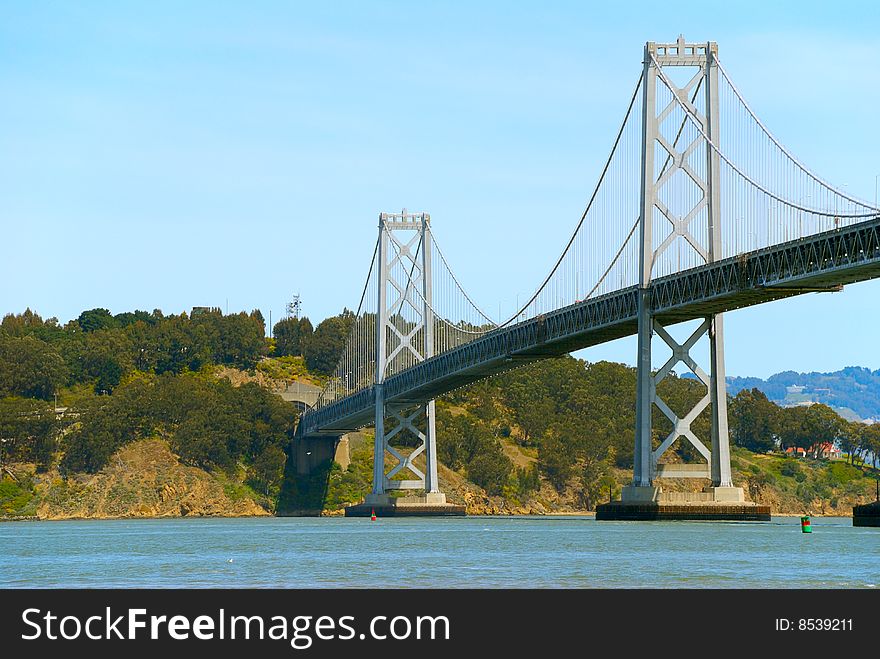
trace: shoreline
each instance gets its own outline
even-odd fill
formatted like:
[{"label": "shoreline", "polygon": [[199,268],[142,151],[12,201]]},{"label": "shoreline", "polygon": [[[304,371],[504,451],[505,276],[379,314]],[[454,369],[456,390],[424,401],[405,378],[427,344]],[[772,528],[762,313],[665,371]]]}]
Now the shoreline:
[{"label": "shoreline", "polygon": [[[138,520],[171,520],[194,519],[198,520],[287,518],[292,517],[311,518],[326,518],[343,517],[335,511],[330,511],[334,514],[292,516],[288,515],[202,515],[170,516],[124,516],[47,518],[18,516],[14,517],[0,517],[0,523],[17,522],[55,522],[78,521],[115,521]],[[552,512],[540,514],[469,514],[465,517],[474,518],[488,517],[497,518],[529,517],[533,518],[548,517],[586,517],[595,518],[595,511],[568,511],[564,512]],[[771,518],[798,518],[808,514],[811,518],[830,518],[853,519],[852,513],[828,515],[807,513],[779,513],[771,512]]]}]

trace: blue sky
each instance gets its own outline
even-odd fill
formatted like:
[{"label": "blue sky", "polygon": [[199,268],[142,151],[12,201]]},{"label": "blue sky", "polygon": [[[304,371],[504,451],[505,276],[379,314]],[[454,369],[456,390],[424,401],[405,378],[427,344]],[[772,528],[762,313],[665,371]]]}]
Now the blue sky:
[{"label": "blue sky", "polygon": [[[638,75],[644,41],[715,40],[728,72],[767,126],[806,164],[851,193],[873,201],[880,160],[880,68],[880,10],[872,3],[633,3],[537,2],[426,3],[154,2],[0,2],[0,224],[2,231],[0,313],[32,308],[65,321],[87,308],[105,306],[116,312],[137,308],[177,313],[198,304],[261,311],[277,321],[292,293],[302,293],[305,313],[315,321],[356,304],[375,238],[377,212],[407,209],[431,212],[434,232],[461,280],[484,309],[508,313],[545,275],[579,218],[608,152]],[[834,294],[815,294],[727,314],[727,374],[765,376],[781,370],[833,370],[850,364],[880,368],[878,282],[867,282]],[[578,353],[582,358],[634,362],[635,341],[624,340]]]}]

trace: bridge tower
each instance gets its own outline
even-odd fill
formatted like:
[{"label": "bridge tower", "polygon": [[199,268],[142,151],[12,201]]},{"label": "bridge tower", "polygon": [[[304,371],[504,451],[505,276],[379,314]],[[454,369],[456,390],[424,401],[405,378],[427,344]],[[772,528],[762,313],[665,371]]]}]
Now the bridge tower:
[{"label": "bridge tower", "polygon": [[[679,238],[707,264],[722,258],[720,163],[718,152],[708,147],[700,133],[688,133],[680,144],[681,130],[672,138],[667,121],[678,105],[672,93],[688,107],[715,145],[719,139],[719,75],[716,42],[686,43],[681,36],[675,43],[647,43],[644,50],[639,280],[639,293],[636,427],[633,483],[622,492],[622,502],[662,502],[691,503],[680,496],[670,499],[653,481],[660,476],[711,478],[711,487],[691,497],[694,502],[743,502],[743,491],[731,483],[724,358],[723,314],[707,315],[699,327],[680,345],[652,314],[651,286],[658,261]],[[657,393],[657,386],[677,363],[685,363],[708,389],[706,394],[684,417],[678,417]],[[706,461],[706,465],[658,465],[659,458],[680,438],[686,439]],[[655,450],[652,444],[652,415],[656,406],[672,423],[673,429]],[[711,450],[695,435],[690,426],[707,406],[711,406]],[[672,355],[656,374],[652,373],[652,339],[655,335],[672,350]],[[710,351],[708,375],[691,357],[692,347],[704,336],[708,336]],[[663,71],[668,67],[691,67],[695,74],[681,87]],[[668,192],[682,175],[695,186],[696,194],[676,196]],[[654,234],[655,226],[672,226],[667,238]],[[661,81],[663,95],[658,94],[658,77]],[[704,103],[694,102],[703,93]]]},{"label": "bridge tower", "polygon": [[[435,401],[419,402],[389,402],[385,400],[384,383],[386,376],[434,356],[434,320],[432,306],[432,283],[431,266],[432,242],[429,213],[408,213],[404,208],[401,213],[380,213],[379,218],[379,239],[377,251],[378,287],[378,311],[376,320],[375,413],[374,467],[372,492],[365,501],[366,505],[387,506],[401,501],[390,498],[389,490],[424,490],[424,495],[413,503],[441,506],[446,503],[446,496],[439,490],[435,422]],[[390,454],[396,463],[386,474],[385,455]],[[425,472],[416,465],[416,459],[424,454]],[[415,479],[394,479],[409,472]]]}]

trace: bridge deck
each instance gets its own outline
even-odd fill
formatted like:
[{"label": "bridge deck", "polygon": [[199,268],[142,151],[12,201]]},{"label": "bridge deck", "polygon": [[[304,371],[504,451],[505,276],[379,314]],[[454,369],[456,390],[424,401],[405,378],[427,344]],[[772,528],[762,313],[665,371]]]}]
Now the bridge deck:
[{"label": "bridge deck", "polygon": [[[743,254],[652,281],[649,302],[656,318],[665,325],[672,324],[814,291],[823,290],[880,276],[880,216],[854,225]],[[423,402],[486,377],[538,360],[635,334],[638,321],[638,289],[631,287],[569,306],[487,334],[474,341],[434,357],[387,378],[384,384],[387,403]],[[297,436],[338,435],[373,424],[375,399],[372,387],[302,416]]]}]

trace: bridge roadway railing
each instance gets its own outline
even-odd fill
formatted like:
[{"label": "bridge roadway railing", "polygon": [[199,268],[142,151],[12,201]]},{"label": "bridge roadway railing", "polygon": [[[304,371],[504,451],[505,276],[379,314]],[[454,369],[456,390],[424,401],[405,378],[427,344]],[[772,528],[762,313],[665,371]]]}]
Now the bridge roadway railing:
[{"label": "bridge roadway railing", "polygon": [[[650,290],[650,303],[656,317],[666,325],[812,291],[833,290],[841,285],[880,276],[880,216],[842,229],[837,229],[732,257],[654,280]],[[638,291],[634,286],[559,309],[489,333],[469,343],[436,356],[385,379],[385,401],[393,403],[422,402],[485,377],[534,361],[637,333]],[[337,435],[373,423],[375,396],[372,387],[303,415],[297,435]]]}]

